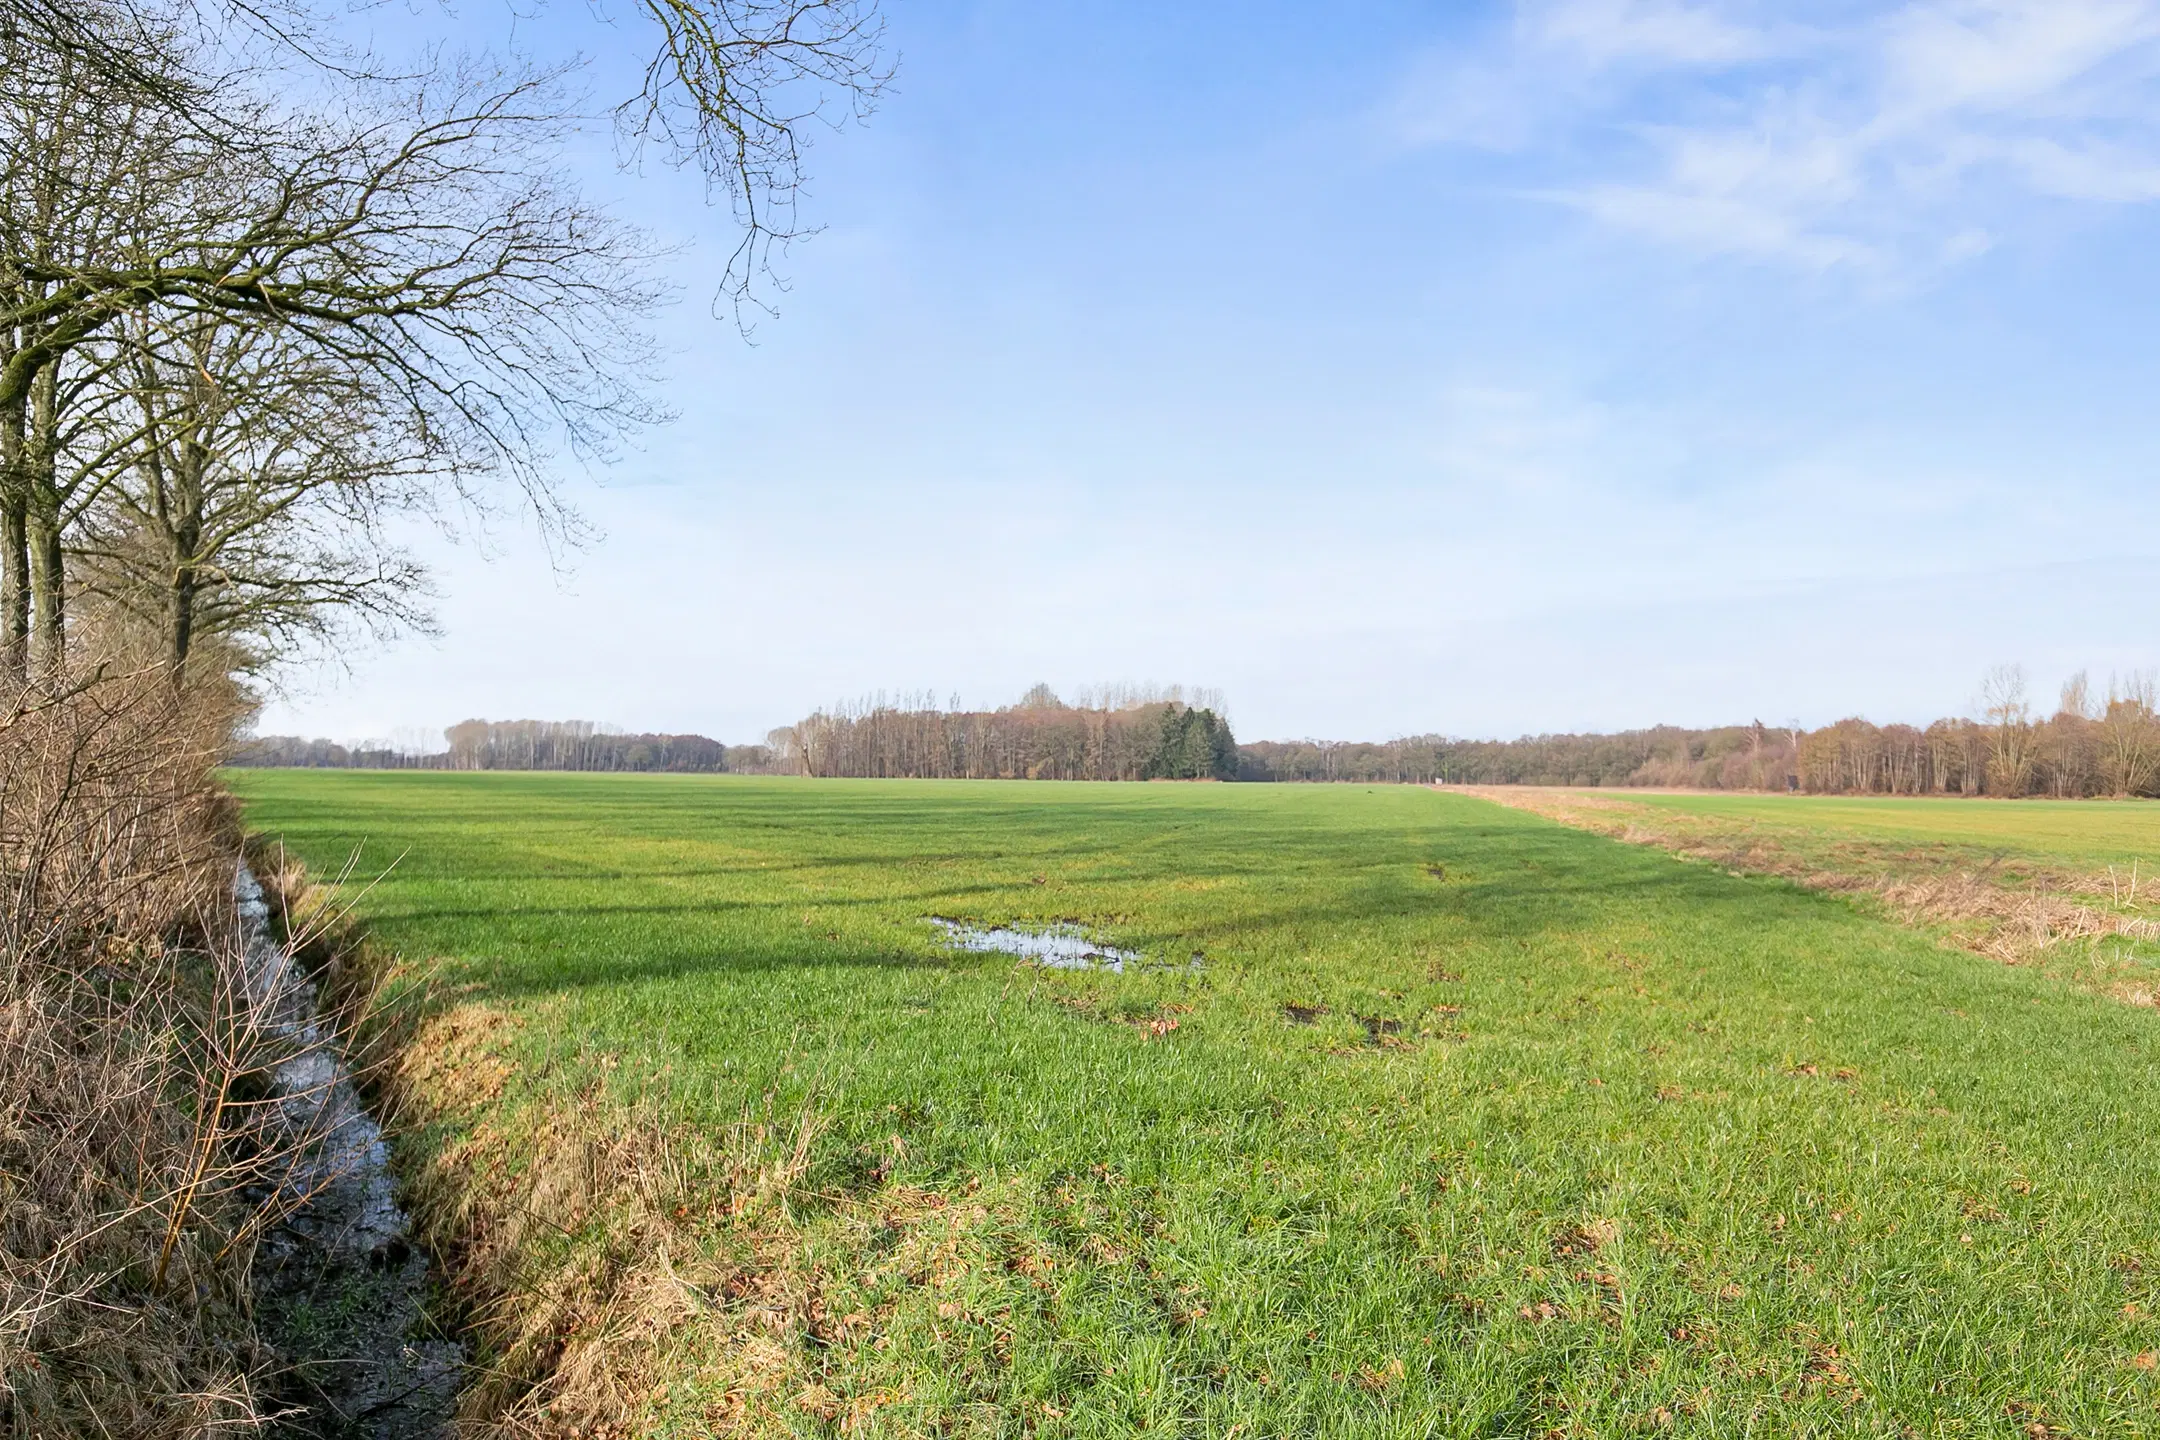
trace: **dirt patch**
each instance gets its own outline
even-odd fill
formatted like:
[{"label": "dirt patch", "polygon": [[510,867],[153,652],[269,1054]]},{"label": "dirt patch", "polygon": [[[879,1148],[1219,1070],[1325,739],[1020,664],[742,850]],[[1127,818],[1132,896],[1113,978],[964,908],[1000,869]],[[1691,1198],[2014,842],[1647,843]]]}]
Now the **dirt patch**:
[{"label": "dirt patch", "polygon": [[1060,1008],[1082,1019],[1097,1023],[1118,1025],[1131,1028],[1151,1039],[1163,1039],[1180,1029],[1179,1016],[1190,1014],[1195,1007],[1190,1003],[1176,1002],[1139,1006],[1091,993],[1053,994],[1047,997]]},{"label": "dirt patch", "polygon": [[1609,1218],[1599,1217],[1581,1223],[1565,1226],[1554,1237],[1551,1247],[1556,1258],[1574,1258],[1595,1256],[1618,1239],[1620,1231],[1618,1221]]},{"label": "dirt patch", "polygon": [[1286,1019],[1293,1025],[1308,1026],[1316,1024],[1319,1019],[1330,1013],[1329,1007],[1322,1005],[1307,1005],[1292,1003],[1285,1003],[1282,1008]]}]

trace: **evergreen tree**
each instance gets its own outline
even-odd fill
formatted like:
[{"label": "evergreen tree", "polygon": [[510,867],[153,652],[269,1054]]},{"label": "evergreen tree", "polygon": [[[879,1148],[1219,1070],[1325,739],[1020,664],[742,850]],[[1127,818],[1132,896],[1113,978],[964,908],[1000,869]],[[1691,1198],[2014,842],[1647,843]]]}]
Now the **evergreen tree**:
[{"label": "evergreen tree", "polygon": [[1210,710],[1171,705],[1162,714],[1157,747],[1145,770],[1147,779],[1234,779],[1237,772],[1237,749],[1230,727]]},{"label": "evergreen tree", "polygon": [[1233,780],[1238,776],[1239,758],[1237,744],[1227,719],[1218,717],[1211,711],[1202,710],[1209,728],[1208,739],[1208,773],[1217,780]]}]

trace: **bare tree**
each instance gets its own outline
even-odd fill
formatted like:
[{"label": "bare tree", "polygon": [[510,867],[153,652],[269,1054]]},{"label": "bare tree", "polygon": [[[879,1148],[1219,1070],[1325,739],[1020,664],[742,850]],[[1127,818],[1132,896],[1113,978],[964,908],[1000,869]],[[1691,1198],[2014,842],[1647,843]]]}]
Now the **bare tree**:
[{"label": "bare tree", "polygon": [[2058,714],[2087,720],[2100,718],[2093,695],[2088,672],[2081,669],[2068,678],[2061,687]]},{"label": "bare tree", "polygon": [[144,317],[126,330],[129,389],[105,428],[112,438],[97,458],[121,470],[80,524],[71,548],[84,572],[85,593],[128,615],[157,640],[161,660],[178,679],[199,640],[220,639],[220,662],[263,663],[298,640],[328,636],[348,615],[379,626],[426,626],[426,578],[383,534],[391,515],[429,508],[438,478],[457,469],[459,458],[420,417],[383,402],[364,373],[336,365],[272,327],[199,318],[176,335],[161,333]]},{"label": "bare tree", "polygon": [[[659,299],[643,238],[581,201],[559,178],[555,155],[580,122],[560,74],[524,74],[478,62],[436,63],[405,77],[336,47],[309,0],[0,0],[0,642],[0,678],[59,671],[66,633],[68,535],[121,474],[148,480],[80,550],[99,555],[104,580],[156,552],[174,577],[162,624],[175,656],[201,612],[177,596],[217,565],[190,552],[191,473],[166,442],[197,426],[160,401],[150,464],[115,457],[104,425],[96,456],[71,455],[84,409],[110,401],[95,372],[144,336],[274,330],[278,348],[352,379],[381,412],[415,422],[461,504],[487,508],[496,478],[507,478],[552,535],[578,528],[551,479],[556,454],[604,455],[622,433],[661,417],[644,397],[651,350],[642,322]],[[885,81],[875,0],[642,0],[658,40],[637,94],[616,109],[627,160],[653,146],[671,163],[695,165],[734,203],[743,231],[722,286],[740,304],[778,244],[796,236],[804,125],[861,115]],[[317,614],[332,594],[368,603],[413,578],[410,569],[332,565],[303,542],[318,587],[290,589],[291,566],[251,564],[258,620],[271,592],[310,596],[291,613]],[[174,402],[218,413],[209,429],[231,438],[239,405],[179,375]],[[234,60],[253,41],[276,60],[264,71]],[[251,591],[234,573],[218,583],[221,602]],[[324,475],[333,446],[320,446],[309,469]],[[139,363],[118,390],[141,392]],[[351,498],[380,487],[323,486]]]},{"label": "bare tree", "polygon": [[2103,775],[2115,794],[2124,796],[2149,793],[2160,773],[2160,678],[2153,670],[2139,670],[2122,677],[2111,677],[2106,708],[2099,722]]},{"label": "bare tree", "polygon": [[[467,68],[395,88],[373,83],[335,115],[288,120],[262,102],[245,125],[231,108],[216,132],[146,110],[154,124],[96,122],[95,165],[65,163],[67,147],[42,138],[55,103],[95,112],[102,102],[96,74],[21,91],[7,148],[33,184],[10,187],[0,248],[0,437],[6,440],[5,518],[10,551],[8,599],[10,640],[25,630],[32,607],[46,669],[56,669],[65,616],[62,531],[69,517],[53,476],[69,418],[59,399],[66,370],[90,349],[138,334],[218,334],[253,328],[274,335],[280,352],[365,390],[372,409],[422,438],[463,502],[485,507],[492,476],[507,476],[557,534],[576,524],[553,490],[549,461],[561,449],[603,455],[620,433],[660,417],[642,395],[650,351],[642,321],[663,294],[649,276],[642,238],[581,202],[556,175],[555,154],[569,124],[557,77]],[[399,574],[341,580],[347,596],[380,593]],[[304,405],[289,386],[280,401]]]},{"label": "bare tree", "polygon": [[1991,747],[1989,778],[1999,793],[2015,795],[2024,793],[2033,765],[2033,732],[2026,674],[2022,665],[2004,664],[1993,667],[1983,679],[1980,699],[1982,715],[1989,728]]},{"label": "bare tree", "polygon": [[2099,762],[2096,722],[2100,717],[2087,672],[2081,669],[2066,680],[2061,689],[2057,712],[2039,729],[2036,754],[2051,791],[2060,798],[2082,796],[2091,792]]},{"label": "bare tree", "polygon": [[[835,127],[866,115],[892,77],[877,0],[639,0],[633,10],[649,27],[650,46],[636,91],[615,105],[615,119],[628,164],[653,147],[668,164],[694,166],[735,211],[741,236],[720,277],[721,292],[737,303],[755,299],[754,285],[767,272],[773,249],[805,234],[798,212],[806,134],[814,126]],[[306,0],[0,0],[0,30],[47,55],[63,57],[106,84],[181,115],[199,107],[220,88],[215,82],[159,62],[177,36],[195,36],[218,50],[249,46],[317,74],[379,80],[386,78],[377,58],[352,52],[338,42],[326,8]]]},{"label": "bare tree", "polygon": [[755,299],[754,286],[769,266],[772,249],[804,234],[797,207],[804,177],[802,161],[805,126],[834,125],[865,114],[891,76],[882,54],[883,25],[874,0],[639,0],[639,8],[658,30],[659,42],[644,71],[640,92],[617,107],[617,122],[633,154],[647,142],[658,142],[671,162],[698,166],[710,187],[726,195],[740,223],[740,239],[721,276],[721,292],[737,304]]},{"label": "bare tree", "polygon": [[29,663],[34,611],[39,668],[53,674],[61,664],[65,588],[62,540],[68,494],[59,472],[73,405],[82,390],[82,373],[67,374],[79,346],[90,333],[63,322],[71,310],[56,276],[112,263],[142,207],[135,186],[161,168],[150,158],[159,146],[157,112],[104,85],[101,70],[78,53],[31,44],[20,31],[0,30],[0,540],[7,552],[0,574],[0,674],[19,681]]}]

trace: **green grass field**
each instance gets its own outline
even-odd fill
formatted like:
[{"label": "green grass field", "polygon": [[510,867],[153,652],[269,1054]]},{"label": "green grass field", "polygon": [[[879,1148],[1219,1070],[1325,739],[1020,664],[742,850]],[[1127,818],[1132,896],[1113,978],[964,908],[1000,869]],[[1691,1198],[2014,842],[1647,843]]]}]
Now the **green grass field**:
[{"label": "green grass field", "polygon": [[[1954,950],[1778,880],[1740,878],[1464,797],[1397,788],[768,781],[714,778],[238,772],[251,826],[327,872],[363,843],[361,872],[399,863],[360,903],[378,941],[421,963],[450,997],[511,1015],[517,1071],[484,1128],[581,1096],[715,1130],[808,1107],[826,1122],[785,1205],[786,1268],[815,1300],[811,1321],[766,1336],[797,1395],[743,1395],[723,1353],[745,1342],[719,1299],[669,1332],[663,1381],[635,1397],[628,1433],[694,1436],[725,1422],[770,1434],[2147,1436],[2160,1432],[2160,1277],[2159,1016]],[[1076,918],[1167,963],[1123,975],[1046,971],[938,947],[928,915],[1029,923]],[[2039,820],[2052,853],[2134,854],[2110,806]],[[735,1243],[719,1220],[692,1232],[717,1251]],[[411,1142],[448,1151],[470,1136],[431,1133]]]},{"label": "green grass field", "polygon": [[1625,792],[1617,796],[1655,809],[1837,838],[1949,850],[1983,858],[2000,854],[2088,872],[2115,866],[2126,875],[2134,860],[2144,872],[2160,874],[2160,804],[2147,801],[2116,802],[1883,797],[1784,796],[1749,794],[1654,794]]}]

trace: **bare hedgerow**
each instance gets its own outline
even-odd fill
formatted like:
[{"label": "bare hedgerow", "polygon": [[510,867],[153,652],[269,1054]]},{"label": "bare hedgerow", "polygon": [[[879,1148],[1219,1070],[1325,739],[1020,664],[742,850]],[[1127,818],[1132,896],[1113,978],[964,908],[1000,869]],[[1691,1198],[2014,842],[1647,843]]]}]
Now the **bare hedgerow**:
[{"label": "bare hedgerow", "polygon": [[215,1436],[257,1433],[269,1410],[270,1357],[253,1341],[246,1286],[254,1238],[298,1197],[276,1182],[304,1140],[267,1094],[266,1075],[293,1050],[275,1019],[282,997],[252,970],[233,918],[234,815],[212,772],[236,713],[229,687],[178,688],[163,671],[115,676],[95,669],[58,687],[0,701],[0,1434],[23,1435]]}]

